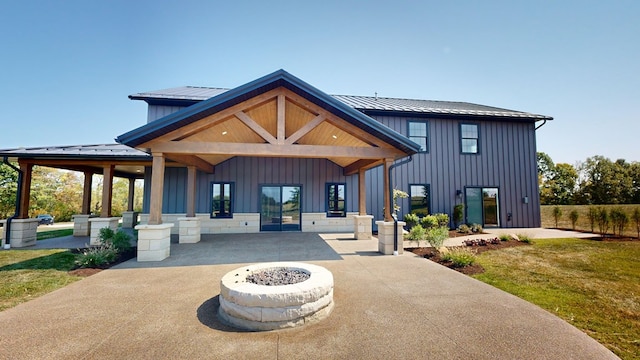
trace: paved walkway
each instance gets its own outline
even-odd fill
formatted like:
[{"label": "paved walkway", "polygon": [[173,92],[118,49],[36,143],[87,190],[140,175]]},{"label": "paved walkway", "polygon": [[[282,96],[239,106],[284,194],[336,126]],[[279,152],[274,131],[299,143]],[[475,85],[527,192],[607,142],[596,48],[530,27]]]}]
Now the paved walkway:
[{"label": "paved walkway", "polygon": [[[398,256],[384,256],[377,254],[377,241],[354,241],[344,234],[332,235],[278,233],[242,235],[206,236],[199,244],[173,244],[170,258],[160,263],[139,263],[131,261],[89,277],[39,298],[0,313],[0,328],[5,330],[0,339],[0,358],[5,359],[187,359],[513,359],[616,359],[611,352],[571,325],[534,305],[466,276],[409,253]],[[241,332],[221,324],[215,315],[218,304],[219,280],[226,273],[249,262],[287,260],[304,261],[327,267],[333,274],[335,307],[330,317],[316,324],[300,328],[267,332]]]}]

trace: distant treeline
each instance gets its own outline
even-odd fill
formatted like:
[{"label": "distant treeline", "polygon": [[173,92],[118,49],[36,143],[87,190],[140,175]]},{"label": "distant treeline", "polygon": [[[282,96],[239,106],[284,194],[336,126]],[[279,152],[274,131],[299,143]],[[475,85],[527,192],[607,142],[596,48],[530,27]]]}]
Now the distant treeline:
[{"label": "distant treeline", "polygon": [[599,155],[588,158],[583,162],[579,162],[575,165],[563,163],[554,164],[550,156],[543,152],[537,152],[537,159],[541,204],[546,205],[588,205],[611,204],[640,204],[640,162],[628,162],[622,158],[614,161]]}]

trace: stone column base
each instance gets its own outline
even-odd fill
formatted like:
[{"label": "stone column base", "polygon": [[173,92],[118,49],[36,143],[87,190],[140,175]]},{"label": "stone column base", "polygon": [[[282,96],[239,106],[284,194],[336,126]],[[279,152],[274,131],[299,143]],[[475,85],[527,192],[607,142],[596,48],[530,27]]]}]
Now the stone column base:
[{"label": "stone column base", "polygon": [[137,221],[139,213],[138,212],[130,211],[126,211],[122,213],[122,228],[127,228],[125,229],[133,228],[137,225]]},{"label": "stone column base", "polygon": [[[36,245],[37,235],[38,219],[34,218],[28,219],[14,219],[11,221],[10,238],[10,246],[16,248],[22,248]],[[7,235],[6,232],[7,227],[6,220],[3,220],[2,235],[2,247],[4,247]]]},{"label": "stone column base", "polygon": [[179,223],[179,244],[188,243],[198,243],[201,238],[201,220],[196,217],[182,217],[177,219]]},{"label": "stone column base", "polygon": [[170,256],[170,241],[172,224],[164,224],[152,225],[144,224],[142,225],[138,225],[134,228],[138,231],[137,260],[138,262],[151,261],[161,261]]},{"label": "stone column base", "polygon": [[80,214],[74,214],[73,217],[74,227],[73,236],[90,236],[90,228],[89,219],[93,217],[92,215]]},{"label": "stone column base", "polygon": [[372,239],[372,223],[373,215],[354,215],[354,235],[355,239],[360,240],[368,240]]},{"label": "stone column base", "polygon": [[106,218],[100,217],[89,218],[90,230],[90,245],[99,245],[101,244],[99,236],[100,229],[107,227],[113,230],[114,232],[118,230],[118,223],[120,219],[119,217],[110,217]]},{"label": "stone column base", "polygon": [[[376,225],[378,226],[378,246],[379,252],[386,255],[392,255],[394,252],[394,222],[376,221]],[[398,254],[403,254],[403,226],[407,223],[400,221],[397,222],[398,246]]]}]

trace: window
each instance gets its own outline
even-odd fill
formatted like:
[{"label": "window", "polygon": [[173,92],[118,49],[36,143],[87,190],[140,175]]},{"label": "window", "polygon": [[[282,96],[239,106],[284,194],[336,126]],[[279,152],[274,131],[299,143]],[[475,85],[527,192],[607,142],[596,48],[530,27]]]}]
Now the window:
[{"label": "window", "polygon": [[477,124],[460,124],[461,144],[461,152],[467,154],[477,154],[479,151],[479,132]]},{"label": "window", "polygon": [[233,214],[233,199],[234,183],[212,183],[212,203],[211,218],[231,218]]},{"label": "window", "polygon": [[429,214],[430,200],[430,186],[427,184],[409,184],[410,208],[410,213],[412,213],[422,217]]},{"label": "window", "polygon": [[345,184],[341,183],[327,183],[327,217],[346,217],[345,196]]},{"label": "window", "polygon": [[428,123],[423,121],[420,122],[416,121],[411,121],[407,123],[409,127],[408,131],[408,135],[409,139],[421,146],[421,152],[428,152]]}]

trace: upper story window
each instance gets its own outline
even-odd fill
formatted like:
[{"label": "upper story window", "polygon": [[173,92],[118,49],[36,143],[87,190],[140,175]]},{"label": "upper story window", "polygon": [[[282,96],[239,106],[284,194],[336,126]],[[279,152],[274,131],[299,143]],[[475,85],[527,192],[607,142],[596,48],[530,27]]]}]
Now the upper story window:
[{"label": "upper story window", "polygon": [[408,121],[408,135],[409,139],[421,146],[421,152],[428,152],[428,122],[422,121]]},{"label": "upper story window", "polygon": [[327,183],[327,217],[346,217],[345,184],[341,183]]},{"label": "upper story window", "polygon": [[460,124],[461,144],[461,152],[464,154],[475,154],[479,153],[479,130],[477,124]]},{"label": "upper story window", "polygon": [[212,183],[212,203],[211,218],[231,218],[233,215],[233,199],[234,183]]}]

